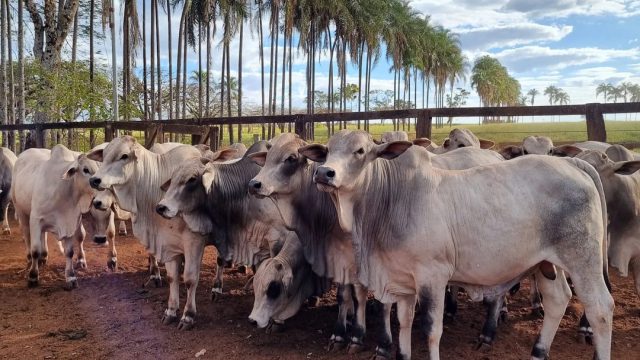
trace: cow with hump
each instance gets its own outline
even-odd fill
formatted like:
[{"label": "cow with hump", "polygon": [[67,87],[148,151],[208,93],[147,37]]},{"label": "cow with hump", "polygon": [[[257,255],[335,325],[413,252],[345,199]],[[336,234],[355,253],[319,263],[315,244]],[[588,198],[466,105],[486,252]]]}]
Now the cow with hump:
[{"label": "cow with hump", "polygon": [[[366,132],[343,130],[332,137],[326,146],[315,144],[300,149],[301,155],[324,164],[317,167],[314,178],[320,191],[329,192],[337,210],[340,226],[352,235],[359,278],[383,303],[397,302],[400,326],[399,358],[411,357],[411,328],[416,300],[427,310],[423,313],[431,359],[439,359],[439,344],[442,333],[443,308],[446,284],[450,282],[462,285],[473,299],[501,294],[533,271],[540,272],[539,283],[546,311],[541,331],[531,353],[533,359],[545,359],[572,293],[562,271],[555,272],[556,265],[571,275],[576,292],[583,304],[594,331],[596,358],[610,359],[614,302],[606,286],[606,207],[601,182],[593,167],[581,160],[550,157],[525,157],[513,161],[459,171],[442,170],[432,167],[429,153],[424,149],[403,141],[377,145]],[[496,261],[495,253],[501,254],[500,261]]]},{"label": "cow with hump", "polygon": [[[161,186],[170,179],[172,173],[182,163],[191,159],[200,160],[201,152],[192,146],[178,146],[162,154],[153,153],[146,149],[131,136],[122,136],[111,141],[105,148],[92,151],[88,157],[98,161],[102,161],[102,165],[90,180],[91,186],[99,190],[111,190],[116,197],[121,208],[131,213],[134,236],[140,241],[147,251],[160,261],[165,263],[170,290],[168,304],[163,317],[163,323],[170,324],[178,320],[178,313],[180,300],[179,285],[181,275],[187,288],[187,298],[183,313],[178,324],[178,329],[185,330],[193,327],[196,315],[196,303],[195,295],[199,279],[200,269],[206,238],[202,233],[192,231],[181,218],[167,219],[157,214],[155,209],[162,196]],[[184,260],[184,271],[180,275],[180,267]]]},{"label": "cow with hump", "polygon": [[190,230],[205,235],[209,244],[214,245],[218,252],[218,272],[213,291],[217,293],[222,292],[222,264],[232,262],[248,265],[259,265],[264,260],[275,255],[282,246],[283,242],[291,234],[280,220],[274,222],[271,214],[278,211],[271,201],[256,199],[248,194],[247,185],[250,179],[258,173],[259,169],[247,156],[253,153],[266,150],[268,143],[263,140],[251,146],[243,157],[238,160],[219,163],[214,163],[206,158],[193,158],[182,161],[174,170],[171,177],[166,180],[162,186],[166,193],[157,203],[156,212],[168,219],[182,219]]},{"label": "cow with hump", "polygon": [[94,192],[89,185],[89,179],[98,169],[98,162],[88,159],[85,155],[73,152],[62,145],[55,145],[52,150],[31,148],[21,153],[15,164],[11,190],[12,199],[26,245],[29,271],[28,276],[28,286],[37,286],[39,282],[39,267],[45,265],[48,257],[47,232],[54,234],[63,245],[66,259],[65,273],[66,289],[77,288],[77,280],[73,265],[74,245],[79,247],[77,259],[79,267],[86,268],[86,262],[82,245],[85,233],[82,223],[82,214],[89,212]]}]

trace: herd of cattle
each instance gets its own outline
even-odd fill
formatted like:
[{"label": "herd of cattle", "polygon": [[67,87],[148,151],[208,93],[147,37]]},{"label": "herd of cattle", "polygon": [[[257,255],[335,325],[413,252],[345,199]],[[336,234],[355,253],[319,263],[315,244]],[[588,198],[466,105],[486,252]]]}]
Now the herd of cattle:
[{"label": "herd of cattle", "polygon": [[[133,233],[149,253],[150,280],[162,283],[158,262],[164,263],[170,293],[162,323],[177,323],[181,331],[194,327],[196,315],[196,292],[205,245],[215,245],[219,257],[211,296],[222,294],[223,267],[231,263],[253,266],[254,307],[248,319],[259,327],[274,330],[297,313],[303,303],[325,290],[330,282],[337,284],[338,318],[330,340],[330,349],[363,350],[367,296],[371,292],[383,305],[384,329],[373,356],[383,360],[391,357],[391,305],[396,303],[399,325],[398,358],[411,358],[411,332],[416,306],[427,336],[430,359],[438,359],[444,316],[454,316],[459,287],[474,301],[484,301],[488,315],[478,345],[488,345],[493,341],[498,321],[506,308],[506,298],[525,277],[531,279],[532,307],[545,318],[531,354],[532,359],[545,359],[572,293],[569,282],[585,309],[579,332],[594,343],[596,359],[610,359],[614,303],[608,278],[609,263],[625,277],[631,269],[640,293],[640,172],[640,155],[619,146],[591,141],[555,147],[549,138],[529,136],[521,144],[494,151],[492,142],[479,139],[467,129],[454,129],[440,147],[425,138],[409,142],[406,132],[391,132],[378,141],[365,132],[344,130],[332,136],[327,145],[309,144],[293,134],[283,134],[271,140],[257,142],[248,149],[239,144],[213,153],[205,146],[191,146],[173,143],[157,144],[148,151],[131,136],[121,136],[82,155],[57,144],[53,149],[28,149],[17,157],[5,147],[0,151],[0,206],[4,233],[10,232],[7,220],[7,202],[12,201],[26,244],[28,286],[38,286],[40,267],[47,263],[47,233],[54,233],[66,258],[66,289],[77,287],[75,267],[87,267],[82,243],[88,229],[94,242],[111,244],[107,265],[116,270],[115,223],[131,220]],[[187,288],[186,304],[180,315],[180,278]]]}]

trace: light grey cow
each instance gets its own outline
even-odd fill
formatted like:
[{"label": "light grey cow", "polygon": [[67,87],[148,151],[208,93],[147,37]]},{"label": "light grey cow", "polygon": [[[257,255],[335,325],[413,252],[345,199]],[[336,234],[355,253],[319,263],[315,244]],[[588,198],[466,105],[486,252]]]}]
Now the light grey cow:
[{"label": "light grey cow", "polygon": [[556,265],[570,274],[594,330],[596,358],[610,360],[614,302],[606,287],[606,207],[601,182],[593,167],[582,160],[535,156],[459,171],[440,170],[431,166],[429,152],[404,141],[375,145],[366,132],[343,130],[332,137],[326,146],[315,144],[301,149],[300,154],[324,164],[317,168],[314,178],[320,190],[330,193],[338,212],[341,228],[352,233],[360,280],[384,303],[397,302],[400,325],[399,346],[400,358],[409,358],[411,354],[411,326],[416,300],[425,308],[430,359],[439,359],[439,343],[442,332],[444,293],[447,282],[457,283],[464,287],[473,299],[500,295],[534,270],[540,272],[539,284],[546,310],[541,332],[532,350],[532,359],[545,359],[571,296],[563,271],[555,272]]},{"label": "light grey cow", "polygon": [[15,164],[11,191],[12,199],[23,234],[27,250],[27,257],[29,264],[28,284],[30,287],[39,285],[39,267],[45,265],[48,257],[47,232],[55,234],[64,247],[64,253],[66,257],[65,278],[66,282],[65,289],[77,288],[77,280],[73,265],[74,244],[78,244],[79,252],[77,257],[78,265],[86,269],[86,262],[82,244],[85,234],[81,220],[83,213],[89,212],[94,192],[89,185],[89,179],[98,169],[98,164],[84,155],[72,152],[62,145],[55,145],[51,151],[47,149],[29,149],[20,154]]},{"label": "light grey cow", "polygon": [[464,128],[457,128],[450,131],[448,138],[446,138],[441,146],[435,147],[430,151],[435,154],[441,154],[462,147],[472,147],[484,149],[490,149],[496,144],[492,141],[479,138],[469,130]]},{"label": "light grey cow", "polygon": [[568,145],[554,146],[553,142],[549,137],[543,136],[528,136],[523,139],[522,145],[510,145],[503,148],[499,153],[506,159],[512,159],[524,155],[532,154],[537,155],[549,155],[563,157],[567,156],[572,157],[582,151],[579,147],[572,145]]},{"label": "light grey cow", "polygon": [[14,165],[17,159],[16,155],[9,149],[5,147],[1,147],[0,150],[0,220],[2,223],[2,233],[6,235],[10,234],[11,230],[8,221],[8,207],[11,196],[11,189],[12,177]]}]

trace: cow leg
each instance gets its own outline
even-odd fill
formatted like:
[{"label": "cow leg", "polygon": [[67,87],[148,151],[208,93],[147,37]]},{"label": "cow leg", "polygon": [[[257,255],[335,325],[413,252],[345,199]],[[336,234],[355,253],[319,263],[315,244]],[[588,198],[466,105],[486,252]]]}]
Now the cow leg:
[{"label": "cow leg", "polygon": [[[594,358],[600,360],[610,360],[613,312],[614,308],[614,302],[609,291],[602,272],[594,273],[575,271],[571,273],[571,278],[577,295],[584,306],[586,316],[593,331],[593,340],[595,347],[595,354]],[[549,311],[547,307],[546,312]]]},{"label": "cow leg", "polygon": [[217,261],[216,274],[211,292],[211,301],[215,301],[219,299],[223,292],[223,279],[225,262],[223,258],[217,256]]},{"label": "cow leg", "polygon": [[162,320],[163,324],[168,325],[178,320],[177,314],[179,309],[179,293],[180,271],[180,257],[176,257],[164,264],[167,272],[167,280],[169,284],[169,294],[168,307],[165,311]]},{"label": "cow leg", "polygon": [[20,227],[23,235],[23,240],[25,244],[27,263],[27,265],[23,271],[22,269],[19,273],[29,270],[31,266],[31,262],[32,256],[31,258],[30,239],[30,235],[29,216],[26,215],[16,210],[16,216],[19,222]]},{"label": "cow leg", "polygon": [[348,354],[354,354],[364,350],[364,338],[366,331],[366,313],[367,289],[359,284],[353,285],[353,299],[355,318],[352,326],[350,343],[348,347]]},{"label": "cow leg", "polygon": [[47,251],[43,245],[46,244],[46,240],[45,233],[41,227],[40,227],[38,219],[30,219],[29,223],[30,227],[30,246],[31,264],[28,276],[28,287],[34,287],[39,285],[39,266],[43,266],[46,264],[46,260],[48,256]]},{"label": "cow leg", "polygon": [[459,287],[454,285],[450,285],[452,286],[447,286],[447,290],[445,296],[445,316],[448,320],[453,321],[457,312],[458,304],[457,302],[458,298]]},{"label": "cow leg", "polygon": [[353,289],[351,285],[338,284],[337,295],[337,301],[339,310],[338,319],[336,323],[328,345],[328,351],[336,351],[344,349],[347,345],[347,317],[349,313],[353,312],[353,296],[352,291]]},{"label": "cow leg", "polygon": [[81,225],[74,235],[73,238],[75,242],[78,246],[79,252],[77,258],[77,267],[83,269],[87,269],[86,254],[83,247],[83,241],[85,237],[86,233],[84,229]]},{"label": "cow leg", "polygon": [[107,265],[108,269],[115,272],[117,269],[117,253],[115,243],[115,225],[114,216],[112,212],[106,234],[108,240],[110,244],[110,250],[108,254],[108,258]]},{"label": "cow leg", "polygon": [[10,235],[11,231],[8,220],[8,193],[7,195],[3,197],[7,198],[7,199],[3,201],[3,205],[2,203],[3,209],[2,208],[3,212],[4,215],[2,223],[2,234],[6,235]]},{"label": "cow leg", "polygon": [[64,287],[65,290],[71,290],[77,287],[77,279],[73,264],[74,248],[75,236],[64,238],[61,241],[63,245],[64,249],[64,253],[66,262],[65,269],[65,279],[66,283]]},{"label": "cow leg", "polygon": [[559,271],[555,280],[548,279],[538,272],[536,278],[539,289],[543,296],[543,304],[545,308],[545,314],[541,331],[533,347],[531,354],[531,359],[548,359],[549,351],[552,342],[561,320],[571,297],[571,291],[566,280],[565,275],[563,271]]},{"label": "cow leg", "polygon": [[127,229],[125,221],[121,220],[120,219],[119,224],[118,235],[123,236],[127,236]]},{"label": "cow leg", "polygon": [[391,317],[392,303],[384,303],[383,306],[382,315],[384,318],[384,327],[383,331],[380,336],[373,359],[371,360],[390,360],[391,358],[392,339],[391,326]]},{"label": "cow leg", "polygon": [[[412,325],[415,313],[416,297],[415,295],[398,296],[397,307],[397,315],[399,323],[399,342],[398,353],[396,359],[403,360],[409,360],[411,357],[411,335]],[[442,295],[442,304],[444,299],[444,292]],[[436,358],[430,358],[433,360],[438,360],[437,356]]]},{"label": "cow leg", "polygon": [[178,326],[178,330],[188,330],[194,327],[196,312],[196,291],[199,280],[200,269],[204,250],[204,246],[203,242],[192,239],[189,247],[185,253],[185,266],[183,276],[184,282],[187,288],[187,297],[183,315]]},{"label": "cow leg", "polygon": [[529,277],[530,283],[530,297],[531,311],[531,315],[536,318],[544,318],[544,309],[542,303],[542,299],[537,284],[537,280],[535,274],[533,274]]},{"label": "cow leg", "polygon": [[637,294],[640,295],[640,258],[633,258],[631,262],[631,270],[633,273],[636,289]]},{"label": "cow leg", "polygon": [[492,343],[495,338],[500,315],[505,296],[500,296],[493,298],[485,298],[483,301],[486,311],[486,317],[481,334],[480,335],[476,347],[476,351],[482,348],[486,349],[490,348]]},{"label": "cow leg", "polygon": [[149,282],[153,281],[156,287],[161,287],[162,285],[162,278],[160,272],[160,268],[159,268],[157,260],[153,255],[149,254],[148,257],[149,267],[149,271],[150,275],[149,280],[142,286],[146,287],[149,283]]}]

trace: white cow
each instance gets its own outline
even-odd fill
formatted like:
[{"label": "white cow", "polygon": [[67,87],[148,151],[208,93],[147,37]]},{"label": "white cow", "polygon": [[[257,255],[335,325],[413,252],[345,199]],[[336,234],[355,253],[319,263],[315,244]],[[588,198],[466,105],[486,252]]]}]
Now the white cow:
[{"label": "white cow", "polygon": [[17,157],[11,150],[3,146],[0,150],[0,221],[2,221],[2,233],[6,235],[11,233],[8,221],[8,207],[10,199],[10,194],[13,170]]},{"label": "white cow", "polygon": [[80,246],[78,257],[79,266],[86,268],[86,262],[81,245],[84,237],[84,230],[81,222],[82,214],[89,211],[94,192],[90,187],[88,180],[98,170],[98,164],[84,155],[78,155],[62,145],[56,145],[51,151],[47,149],[29,149],[20,154],[15,164],[12,185],[12,198],[27,248],[29,265],[28,286],[37,286],[39,281],[39,266],[46,264],[48,253],[46,232],[54,233],[63,244],[66,258],[65,277],[67,290],[77,287],[77,279],[73,268],[74,242]]}]

